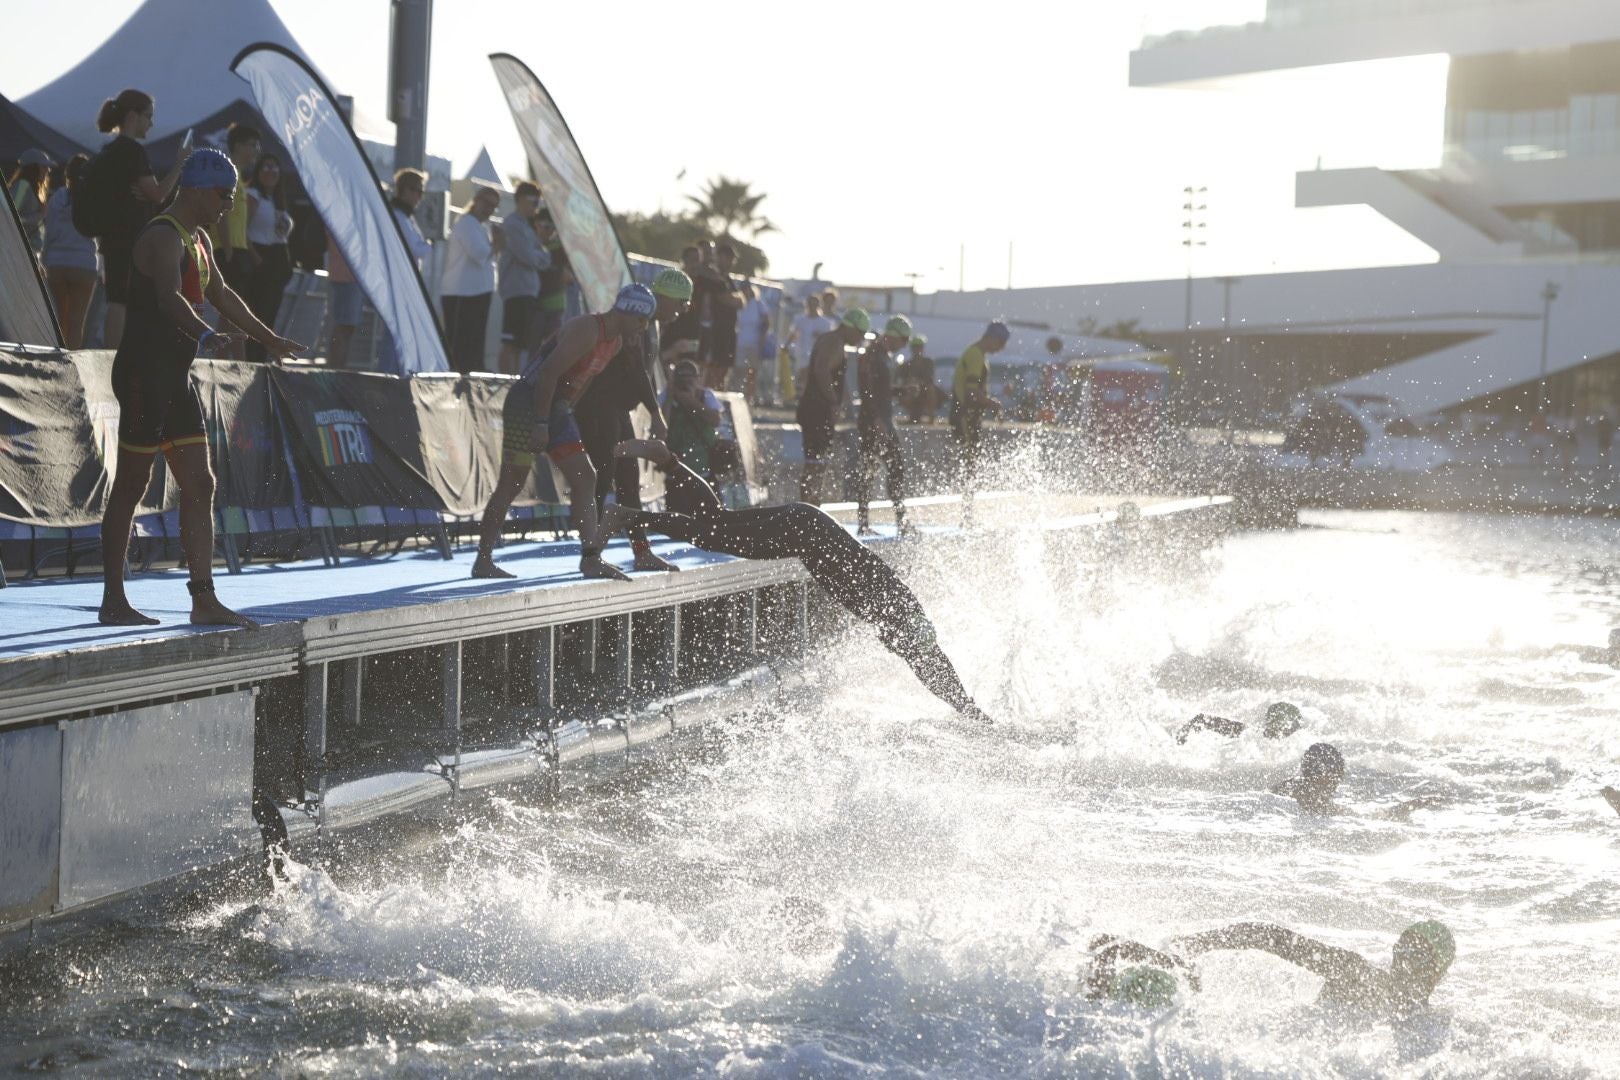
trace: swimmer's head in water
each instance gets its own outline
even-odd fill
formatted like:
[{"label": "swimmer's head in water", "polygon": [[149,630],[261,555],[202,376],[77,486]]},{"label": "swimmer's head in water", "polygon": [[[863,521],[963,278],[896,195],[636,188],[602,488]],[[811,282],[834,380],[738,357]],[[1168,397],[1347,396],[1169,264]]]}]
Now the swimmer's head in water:
[{"label": "swimmer's head in water", "polygon": [[1452,933],[1444,924],[1434,920],[1427,920],[1412,925],[1403,932],[1394,946],[1391,971],[1395,977],[1418,986],[1426,993],[1439,983],[1455,959],[1456,946]]},{"label": "swimmer's head in water", "polygon": [[1120,971],[1109,984],[1109,995],[1113,1000],[1148,1008],[1164,1008],[1173,1005],[1177,989],[1176,979],[1171,973],[1160,968],[1145,966],[1133,966]]},{"label": "swimmer's head in water", "polygon": [[1301,758],[1300,779],[1313,784],[1324,784],[1331,782],[1335,787],[1341,781],[1345,770],[1345,764],[1341,753],[1332,744],[1318,743],[1309,747]]},{"label": "swimmer's head in water", "polygon": [[1266,738],[1279,739],[1287,737],[1298,731],[1302,725],[1300,709],[1288,702],[1274,702],[1267,707],[1263,724],[1263,733]]}]

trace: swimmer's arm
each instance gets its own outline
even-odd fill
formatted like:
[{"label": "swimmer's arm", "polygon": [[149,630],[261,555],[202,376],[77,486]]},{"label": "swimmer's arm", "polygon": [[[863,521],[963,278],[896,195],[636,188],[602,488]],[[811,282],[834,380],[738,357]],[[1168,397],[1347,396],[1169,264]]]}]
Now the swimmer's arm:
[{"label": "swimmer's arm", "polygon": [[1326,979],[1341,978],[1349,973],[1366,967],[1366,961],[1356,953],[1324,944],[1274,924],[1256,923],[1237,923],[1220,929],[1176,939],[1170,945],[1171,951],[1192,956],[1215,950],[1255,950],[1268,952]]},{"label": "swimmer's arm", "polygon": [[1222,717],[1203,714],[1197,714],[1181,729],[1176,738],[1177,744],[1184,744],[1192,733],[1202,730],[1211,731],[1230,738],[1237,738],[1245,729],[1245,725],[1241,722]]},{"label": "swimmer's arm", "polygon": [[558,382],[563,372],[585,357],[596,344],[598,335],[595,320],[582,318],[573,321],[561,330],[555,348],[543,363],[535,380],[535,394],[536,418],[540,424],[548,424]]},{"label": "swimmer's arm", "polygon": [[197,340],[212,330],[182,293],[183,241],[175,230],[164,228],[151,228],[144,231],[135,246],[131,259],[137,268],[154,282],[157,305],[164,315],[171,320],[180,331]]},{"label": "swimmer's arm", "polygon": [[1417,810],[1424,809],[1437,809],[1445,805],[1441,800],[1433,797],[1418,797],[1400,802],[1374,815],[1375,817],[1398,822],[1408,822],[1412,813]]}]

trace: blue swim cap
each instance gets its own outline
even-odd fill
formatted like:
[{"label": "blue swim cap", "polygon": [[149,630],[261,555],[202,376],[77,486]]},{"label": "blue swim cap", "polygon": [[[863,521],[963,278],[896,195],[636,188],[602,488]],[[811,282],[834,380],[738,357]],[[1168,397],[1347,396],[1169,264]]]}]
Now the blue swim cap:
[{"label": "blue swim cap", "polygon": [[656,299],[652,291],[642,284],[634,283],[623,287],[618,293],[613,306],[613,310],[634,315],[649,317],[653,316],[656,310]]},{"label": "blue swim cap", "polygon": [[998,319],[990,322],[987,327],[983,336],[988,339],[996,340],[1005,343],[1010,339],[1010,329],[1004,321]]},{"label": "blue swim cap", "polygon": [[206,189],[235,189],[238,182],[237,168],[225,153],[213,148],[200,148],[192,152],[182,166],[178,182],[179,188]]}]

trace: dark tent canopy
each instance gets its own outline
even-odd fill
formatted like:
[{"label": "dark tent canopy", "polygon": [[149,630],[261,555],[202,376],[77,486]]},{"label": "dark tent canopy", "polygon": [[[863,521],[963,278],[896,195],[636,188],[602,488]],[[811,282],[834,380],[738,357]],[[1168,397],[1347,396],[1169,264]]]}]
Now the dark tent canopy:
[{"label": "dark tent canopy", "polygon": [[4,96],[0,94],[0,162],[13,163],[25,150],[42,149],[57,163],[63,163],[75,154],[87,151],[72,140],[50,128]]}]

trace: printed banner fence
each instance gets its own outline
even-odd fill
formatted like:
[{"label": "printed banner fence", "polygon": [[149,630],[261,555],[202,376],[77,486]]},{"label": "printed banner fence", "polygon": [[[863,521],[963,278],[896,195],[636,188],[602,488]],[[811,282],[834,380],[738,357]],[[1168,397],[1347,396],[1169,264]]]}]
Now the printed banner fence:
[{"label": "printed banner fence", "polygon": [[[244,509],[397,507],[468,517],[479,515],[493,491],[502,465],[502,416],[506,395],[519,385],[515,379],[490,375],[401,378],[386,375],[200,359],[191,369],[208,428],[219,506]],[[87,351],[43,357],[0,351],[0,519],[41,528],[82,528],[99,524],[116,462],[119,408],[111,388],[112,353]],[[563,503],[558,475],[550,467],[533,470],[515,506]],[[138,512],[143,515],[174,509],[178,498],[160,457],[151,487]]]}]

